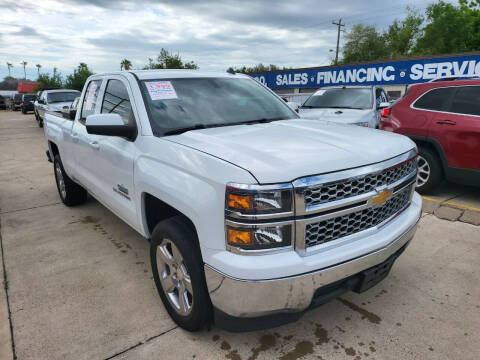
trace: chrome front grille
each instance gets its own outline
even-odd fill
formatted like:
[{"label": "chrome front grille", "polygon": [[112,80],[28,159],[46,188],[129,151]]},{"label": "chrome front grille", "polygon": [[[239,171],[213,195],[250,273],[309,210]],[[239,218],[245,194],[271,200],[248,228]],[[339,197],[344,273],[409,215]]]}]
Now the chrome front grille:
[{"label": "chrome front grille", "polygon": [[306,188],[304,194],[304,199],[306,206],[313,206],[339,200],[367,193],[381,186],[389,185],[394,183],[410,174],[416,170],[416,160],[411,160],[398,166],[382,170],[375,173],[371,173],[366,175],[339,181],[327,183]]},{"label": "chrome front grille", "polygon": [[[374,231],[407,207],[413,196],[416,178],[416,149],[412,150],[383,162],[356,168],[330,173],[301,178],[293,182],[295,194],[295,223],[296,251],[303,256],[309,255],[325,249],[343,244],[342,238],[354,239],[354,234],[361,233],[366,234],[365,230],[370,229]],[[362,235],[357,236],[361,239]]]},{"label": "chrome front grille", "polygon": [[415,185],[411,185],[396,193],[393,197],[386,201],[383,206],[366,208],[362,210],[349,213],[345,215],[334,217],[321,221],[307,224],[305,228],[305,246],[309,247],[321,244],[354,234],[367,229],[371,228],[380,224],[406,207],[410,200],[411,188]]}]

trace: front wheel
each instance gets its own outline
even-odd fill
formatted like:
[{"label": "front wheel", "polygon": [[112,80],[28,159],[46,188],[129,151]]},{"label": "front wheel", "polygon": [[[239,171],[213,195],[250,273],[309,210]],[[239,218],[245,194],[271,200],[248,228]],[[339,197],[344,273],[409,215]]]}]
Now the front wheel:
[{"label": "front wheel", "polygon": [[189,331],[196,331],[205,327],[212,317],[212,308],[206,284],[200,250],[198,246],[196,234],[182,217],[173,217],[159,223],[154,229],[151,240],[150,255],[153,275],[158,292],[167,311],[173,320],[181,327]]},{"label": "front wheel", "polygon": [[418,169],[417,178],[416,190],[420,193],[425,193],[431,190],[439,184],[443,180],[441,165],[439,160],[435,153],[431,149],[423,147],[419,147],[419,151],[417,159],[417,165]]},{"label": "front wheel", "polygon": [[61,199],[64,204],[68,206],[73,206],[82,204],[88,199],[88,194],[86,190],[69,178],[64,169],[59,155],[57,154],[54,158],[54,173],[58,191]]}]

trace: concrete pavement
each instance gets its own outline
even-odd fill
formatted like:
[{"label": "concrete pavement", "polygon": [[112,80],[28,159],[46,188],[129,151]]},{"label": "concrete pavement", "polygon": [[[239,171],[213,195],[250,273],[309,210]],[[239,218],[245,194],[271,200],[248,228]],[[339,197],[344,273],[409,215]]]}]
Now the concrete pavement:
[{"label": "concrete pavement", "polygon": [[[215,328],[192,334],[177,328],[167,315],[156,292],[150,269],[147,242],[94,199],[79,207],[68,208],[60,204],[53,176],[52,165],[45,160],[46,145],[42,130],[37,127],[32,115],[1,111],[0,116],[0,227],[8,284],[8,295],[16,357],[20,359],[225,359],[241,360],[282,359],[477,359],[480,352],[480,269],[477,262],[480,257],[480,227],[458,221],[453,222],[440,219],[433,209],[431,214],[425,213],[414,241],[395,265],[389,277],[376,287],[360,295],[351,293],[305,314],[300,321],[271,330],[239,334],[225,332]],[[0,360],[13,358],[5,289],[0,289]]]}]

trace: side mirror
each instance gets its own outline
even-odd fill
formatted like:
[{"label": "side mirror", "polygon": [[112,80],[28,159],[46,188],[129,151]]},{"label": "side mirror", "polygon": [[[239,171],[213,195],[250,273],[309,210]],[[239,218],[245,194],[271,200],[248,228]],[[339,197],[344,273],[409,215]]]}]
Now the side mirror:
[{"label": "side mirror", "polygon": [[71,120],[74,120],[76,115],[76,111],[75,109],[71,109],[67,107],[64,107],[61,112],[63,118]]},{"label": "side mirror", "polygon": [[390,107],[391,104],[388,102],[381,102],[377,107],[377,109],[381,109],[385,108]]},{"label": "side mirror", "polygon": [[132,141],[136,138],[137,134],[137,130],[136,126],[129,125],[125,125],[119,114],[106,113],[104,114],[99,114],[89,115],[86,119],[86,127],[87,133],[92,134],[108,136],[116,136],[125,138]]}]

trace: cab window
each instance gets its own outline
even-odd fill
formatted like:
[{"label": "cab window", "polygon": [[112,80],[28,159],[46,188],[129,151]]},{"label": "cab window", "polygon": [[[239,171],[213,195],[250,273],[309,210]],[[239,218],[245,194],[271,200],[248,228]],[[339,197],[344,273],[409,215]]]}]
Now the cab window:
[{"label": "cab window", "polygon": [[82,104],[81,115],[80,120],[83,124],[85,121],[87,116],[94,114],[98,95],[101,83],[101,80],[92,80],[88,85]]},{"label": "cab window", "polygon": [[108,81],[105,91],[101,111],[101,113],[114,113],[119,114],[125,124],[134,124],[135,122],[130,100],[129,97],[128,92],[124,84],[120,80],[112,79]]}]

